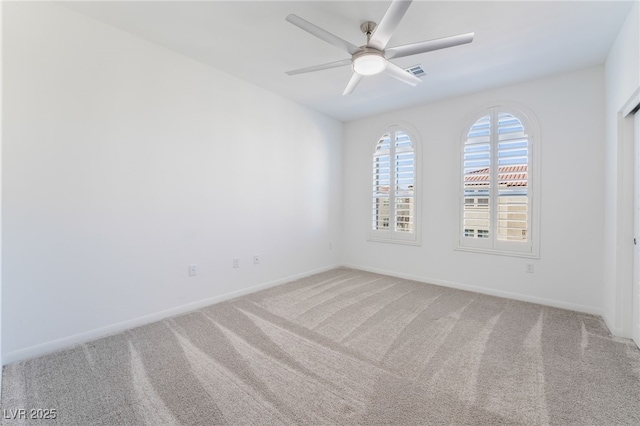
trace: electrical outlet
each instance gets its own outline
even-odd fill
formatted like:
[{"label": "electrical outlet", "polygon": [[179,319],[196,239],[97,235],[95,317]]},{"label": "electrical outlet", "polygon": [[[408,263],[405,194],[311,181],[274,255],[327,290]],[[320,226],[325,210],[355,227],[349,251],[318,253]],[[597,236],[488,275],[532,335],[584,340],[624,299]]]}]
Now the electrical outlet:
[{"label": "electrical outlet", "polygon": [[534,271],[534,264],[530,263],[527,263],[525,266],[525,272],[529,273],[533,273]]},{"label": "electrical outlet", "polygon": [[189,267],[189,276],[196,276],[197,274],[197,265],[195,264],[190,264]]},{"label": "electrical outlet", "polygon": [[238,258],[233,258],[233,268],[239,268],[240,266],[239,261],[240,263],[240,259]]},{"label": "electrical outlet", "polygon": [[260,256],[258,255],[254,255],[253,258],[253,264],[256,265],[260,263]]}]

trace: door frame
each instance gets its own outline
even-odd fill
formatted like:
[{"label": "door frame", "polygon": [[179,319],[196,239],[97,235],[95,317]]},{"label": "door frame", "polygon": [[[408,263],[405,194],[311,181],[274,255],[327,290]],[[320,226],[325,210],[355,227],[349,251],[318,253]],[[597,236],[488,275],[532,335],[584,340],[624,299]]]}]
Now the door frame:
[{"label": "door frame", "polygon": [[640,110],[640,88],[639,87],[623,108],[621,112],[622,123],[621,130],[626,134],[624,135],[633,145],[634,172],[633,177],[633,228],[634,238],[631,288],[626,292],[631,297],[626,307],[630,315],[628,316],[630,323],[629,336],[633,339],[638,347],[640,347]]},{"label": "door frame", "polygon": [[635,342],[638,347],[640,347],[640,110],[640,103],[636,108],[635,112],[632,117],[628,117],[633,121],[634,147],[634,218],[634,223],[633,278],[631,294],[632,296],[632,314],[631,337]]}]

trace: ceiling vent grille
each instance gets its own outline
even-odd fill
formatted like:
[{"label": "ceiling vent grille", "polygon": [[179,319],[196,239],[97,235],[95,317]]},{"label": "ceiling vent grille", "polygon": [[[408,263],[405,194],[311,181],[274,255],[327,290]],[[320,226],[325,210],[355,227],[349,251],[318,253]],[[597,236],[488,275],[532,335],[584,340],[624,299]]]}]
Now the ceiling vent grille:
[{"label": "ceiling vent grille", "polygon": [[422,77],[426,75],[425,71],[422,69],[421,65],[416,65],[405,69],[405,71],[406,71],[413,75],[417,77]]}]

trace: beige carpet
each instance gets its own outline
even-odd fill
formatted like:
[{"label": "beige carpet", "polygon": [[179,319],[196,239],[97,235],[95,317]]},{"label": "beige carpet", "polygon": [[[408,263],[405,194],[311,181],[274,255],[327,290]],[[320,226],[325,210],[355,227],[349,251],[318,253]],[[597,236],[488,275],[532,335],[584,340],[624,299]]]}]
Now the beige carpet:
[{"label": "beige carpet", "polygon": [[[484,425],[512,424],[603,425],[640,425],[640,351],[629,341],[611,337],[600,317],[461,291],[349,269],[341,268],[32,360],[4,367],[2,396],[3,424],[128,425],[245,425],[296,424],[317,425],[340,424],[384,425],[455,424]],[[56,420],[29,421],[5,419],[21,409],[56,409]]]}]

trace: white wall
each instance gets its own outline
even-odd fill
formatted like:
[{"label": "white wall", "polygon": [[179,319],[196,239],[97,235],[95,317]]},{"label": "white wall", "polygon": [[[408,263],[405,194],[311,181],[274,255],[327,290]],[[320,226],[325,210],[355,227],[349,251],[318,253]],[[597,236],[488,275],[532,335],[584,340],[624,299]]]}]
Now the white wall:
[{"label": "white wall", "polygon": [[621,110],[625,104],[640,87],[640,5],[636,2],[632,8],[611,49],[605,65],[606,103],[605,195],[606,210],[605,215],[605,256],[604,260],[603,317],[614,334],[626,337],[631,337],[631,309],[633,216],[633,136],[629,129],[632,119],[622,117]]},{"label": "white wall", "polygon": [[[342,124],[233,77],[52,3],[4,2],[4,33],[3,228],[2,349],[6,363],[83,341],[267,285],[337,265],[339,256],[341,200],[341,150]],[[198,264],[198,276],[188,278],[188,264]],[[240,257],[241,268],[232,270],[232,257]],[[262,256],[260,265],[251,264],[254,253]]]},{"label": "white wall", "polygon": [[[435,283],[600,314],[602,308],[603,208],[604,75],[602,66],[403,110],[351,122],[345,125],[344,174],[344,261],[349,265]],[[454,251],[457,228],[459,186],[459,152],[464,122],[488,103],[502,100],[510,101],[523,105],[533,112],[539,121],[541,136],[541,233],[540,258],[535,260],[513,257]],[[422,143],[422,176],[420,180],[422,245],[417,247],[366,241],[366,236],[371,214],[371,150],[387,125],[398,121],[409,122],[419,132]],[[534,274],[525,273],[525,263],[534,263]]]}]

